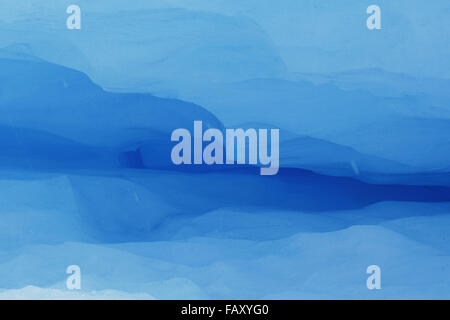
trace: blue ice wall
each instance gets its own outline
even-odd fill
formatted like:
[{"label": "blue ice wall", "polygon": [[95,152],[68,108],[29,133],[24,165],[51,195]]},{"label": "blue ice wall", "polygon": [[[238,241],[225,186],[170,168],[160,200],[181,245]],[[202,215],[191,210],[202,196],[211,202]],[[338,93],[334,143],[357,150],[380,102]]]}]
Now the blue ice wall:
[{"label": "blue ice wall", "polygon": [[[3,1],[0,7],[0,293],[0,298],[42,298],[243,299],[450,298],[450,102],[448,23],[446,16],[450,8],[447,1],[377,1],[382,10],[382,30],[369,31],[366,27],[366,4],[356,1],[183,1],[77,1],[82,11],[82,30],[66,29],[68,1]],[[203,128],[280,129],[280,169],[277,175],[261,177],[259,165],[173,165],[171,133],[179,127],[193,131],[193,121],[202,121]],[[382,290],[366,289],[366,267],[373,264],[382,267]],[[82,289],[71,291],[66,288],[66,267],[75,263],[82,271]]]}]

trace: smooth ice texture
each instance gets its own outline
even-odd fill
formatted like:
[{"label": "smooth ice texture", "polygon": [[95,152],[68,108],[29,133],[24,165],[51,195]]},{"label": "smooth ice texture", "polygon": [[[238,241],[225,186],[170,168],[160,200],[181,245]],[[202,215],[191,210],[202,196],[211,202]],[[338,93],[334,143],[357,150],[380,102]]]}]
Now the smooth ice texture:
[{"label": "smooth ice texture", "polygon": [[[147,1],[76,1],[82,10],[82,30],[66,30],[66,8],[73,1],[3,1],[0,15],[0,158],[0,298],[11,299],[312,299],[450,298],[450,95],[448,41],[444,41],[450,25],[444,18],[449,11],[448,1],[381,1],[383,30],[371,32],[365,28],[366,8],[358,1],[239,1],[235,0]],[[260,176],[257,166],[175,166],[171,161],[171,132],[180,127],[192,131],[196,119],[207,128],[280,129],[280,170],[276,176]],[[382,268],[382,290],[368,290],[366,268],[374,263]],[[66,267],[76,264],[81,267],[81,291],[66,289]]]}]

